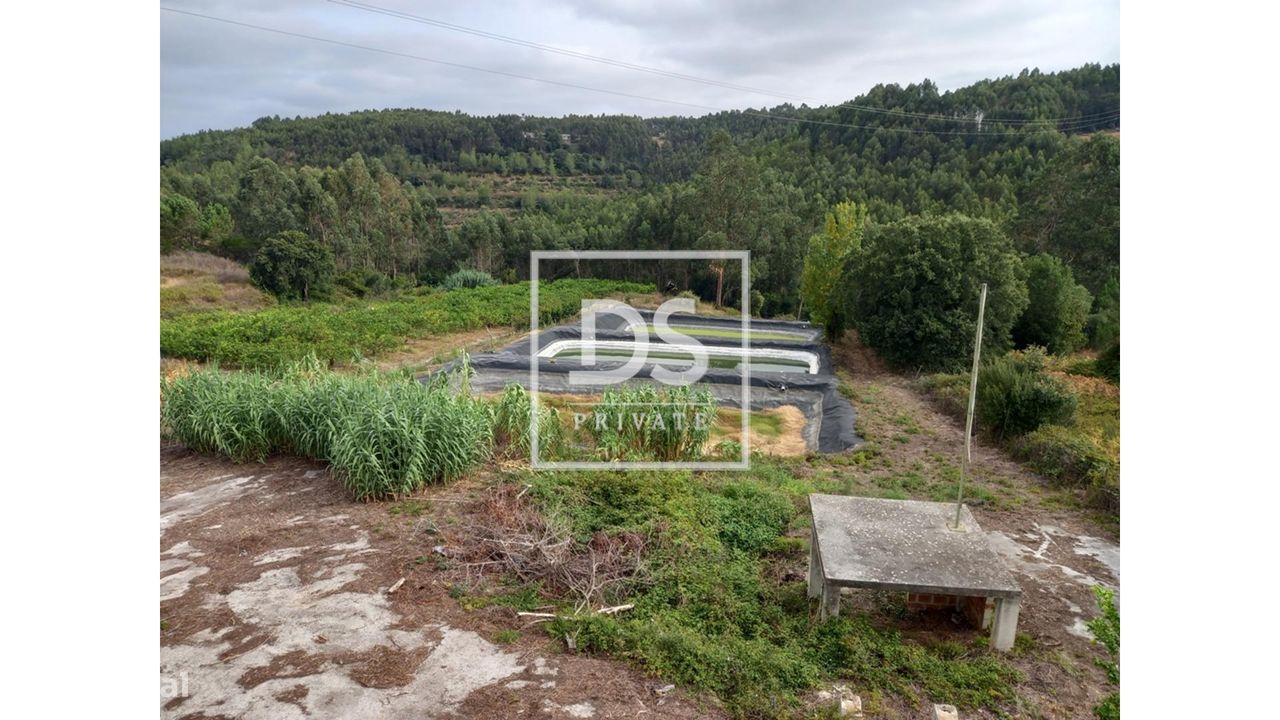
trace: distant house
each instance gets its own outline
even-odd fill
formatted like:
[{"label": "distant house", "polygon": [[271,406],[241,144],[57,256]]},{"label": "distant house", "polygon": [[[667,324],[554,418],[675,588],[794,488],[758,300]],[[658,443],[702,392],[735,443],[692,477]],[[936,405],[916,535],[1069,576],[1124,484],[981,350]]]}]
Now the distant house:
[{"label": "distant house", "polygon": [[527,140],[531,140],[536,138],[537,134],[531,131],[522,131],[522,137]]},{"label": "distant house", "polygon": [[560,142],[563,144],[570,144],[572,141],[572,135],[568,133],[561,133],[560,136]]}]

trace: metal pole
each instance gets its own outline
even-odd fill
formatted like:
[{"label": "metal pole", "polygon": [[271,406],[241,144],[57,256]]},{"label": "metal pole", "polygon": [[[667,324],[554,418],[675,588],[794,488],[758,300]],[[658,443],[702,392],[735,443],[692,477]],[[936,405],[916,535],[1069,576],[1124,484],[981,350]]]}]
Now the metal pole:
[{"label": "metal pole", "polygon": [[963,487],[968,467],[971,462],[971,440],[973,432],[973,424],[976,400],[976,395],[983,329],[984,316],[988,284],[982,283],[980,291],[980,298],[977,325],[975,333],[975,340],[968,405],[965,428],[964,453],[961,465],[960,480],[958,484],[954,527],[958,530],[960,526],[960,522],[963,493]]}]

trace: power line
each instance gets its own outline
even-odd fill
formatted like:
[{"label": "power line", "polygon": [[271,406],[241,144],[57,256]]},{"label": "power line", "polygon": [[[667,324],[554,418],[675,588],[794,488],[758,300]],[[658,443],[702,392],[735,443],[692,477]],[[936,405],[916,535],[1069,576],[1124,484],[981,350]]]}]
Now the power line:
[{"label": "power line", "polygon": [[[236,26],[338,46],[445,66],[570,88],[611,95],[723,113],[737,112],[745,115],[786,122],[868,130],[884,130],[917,134],[958,135],[982,135],[986,136],[1019,134],[1021,130],[1000,131],[936,130],[861,125],[794,117],[750,110],[736,110],[701,104],[642,95],[526,75],[500,70],[475,66],[316,36],[173,8],[161,6],[160,10]],[[1091,120],[1086,122],[1074,121],[1066,124],[1070,126],[1085,126],[1106,120]],[[1108,114],[1118,117],[1119,111]],[[1047,127],[1043,129],[1062,129]]]},{"label": "power line", "polygon": [[[818,100],[799,95],[741,85],[689,75],[553,46],[447,22],[354,0],[326,0],[331,3],[355,9],[476,36],[523,47],[661,76],[784,99],[804,101],[821,104]],[[973,122],[975,118],[949,116],[875,107],[847,102],[827,107],[848,108],[864,112],[934,120]],[[1108,111],[1068,118],[1022,119],[984,118],[982,121],[1010,125],[1083,121],[1090,124],[1117,111]]]},{"label": "power line", "polygon": [[352,0],[327,0],[332,3],[368,12],[411,21],[444,29],[556,54],[662,76],[790,100],[805,100],[803,96],[699,77],[557,47],[472,28]]}]

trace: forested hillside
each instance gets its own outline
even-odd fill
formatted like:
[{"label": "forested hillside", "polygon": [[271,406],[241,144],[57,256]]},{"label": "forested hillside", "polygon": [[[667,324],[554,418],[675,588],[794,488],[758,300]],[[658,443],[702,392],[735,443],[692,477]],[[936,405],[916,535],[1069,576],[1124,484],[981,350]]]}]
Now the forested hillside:
[{"label": "forested hillside", "polygon": [[[1023,254],[1045,253],[1060,259],[1098,303],[1115,294],[1119,260],[1119,66],[1090,65],[1050,75],[1031,70],[942,94],[933,83],[880,86],[842,106],[735,111],[695,118],[473,116],[427,110],[383,110],[301,119],[262,118],[248,128],[181,136],[161,143],[161,250],[200,249],[251,263],[269,246],[275,262],[332,262],[338,290],[356,295],[439,281],[460,268],[473,268],[510,282],[526,277],[530,249],[719,248],[751,249],[755,312],[772,315],[802,313],[800,281],[806,250],[836,203],[853,202],[866,222],[885,225],[915,215],[957,213],[987,221]],[[716,284],[710,275],[688,279],[694,291],[714,300]],[[664,281],[647,267],[634,280]]]}]

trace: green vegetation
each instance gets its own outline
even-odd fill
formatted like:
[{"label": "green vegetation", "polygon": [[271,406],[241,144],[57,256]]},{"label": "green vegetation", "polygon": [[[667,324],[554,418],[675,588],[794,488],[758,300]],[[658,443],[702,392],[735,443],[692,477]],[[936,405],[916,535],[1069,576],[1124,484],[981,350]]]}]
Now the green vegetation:
[{"label": "green vegetation", "polygon": [[1055,156],[1029,189],[1027,202],[1021,206],[1015,232],[1022,248],[1026,251],[1048,253],[1068,261],[1077,279],[1092,293],[1100,293],[1106,284],[1119,275],[1120,169],[1120,142],[1118,137],[1099,133],[1083,141],[1068,142],[1064,151]]},{"label": "green vegetation", "polygon": [[[1048,358],[1035,349],[997,358],[984,365],[979,376],[979,400],[977,416],[980,428],[1003,440],[1010,453],[1046,479],[1061,485],[1083,489],[1088,504],[1118,514],[1120,489],[1119,424],[1120,401],[1116,387],[1093,375],[1092,362]],[[967,407],[968,376],[960,374],[942,374],[923,377],[917,386],[950,415],[962,420]],[[1050,361],[1066,370],[1050,370]]]},{"label": "green vegetation", "polygon": [[660,390],[652,385],[629,385],[607,390],[593,407],[587,423],[602,459],[649,460],[673,461],[698,459],[716,421],[717,407],[714,397],[708,390],[691,391],[689,386],[673,386]]},{"label": "green vegetation", "polygon": [[519,631],[508,629],[503,629],[495,632],[493,636],[493,642],[500,644],[507,644],[518,641],[522,636]]},{"label": "green vegetation", "polygon": [[841,301],[837,288],[843,268],[850,257],[861,248],[862,237],[869,219],[866,209],[851,202],[843,202],[835,205],[826,216],[823,232],[810,236],[801,278],[801,294],[813,322],[822,326],[828,339],[837,340],[843,335],[847,321],[847,309]]},{"label": "green vegetation", "polygon": [[578,649],[627,657],[664,679],[715,692],[737,717],[786,717],[796,706],[796,694],[825,680],[855,678],[859,691],[897,693],[912,702],[943,699],[968,709],[1006,707],[1013,702],[1018,673],[988,651],[947,643],[919,645],[877,626],[872,617],[853,614],[828,623],[813,623],[803,580],[779,580],[778,565],[803,563],[805,544],[787,535],[789,529],[803,526],[806,519],[799,509],[810,487],[780,467],[759,463],[749,474],[625,473],[543,473],[520,476],[543,512],[568,526],[577,543],[588,543],[598,536],[633,535],[649,538],[642,575],[612,588],[603,602],[632,602],[636,608],[623,616],[563,615],[548,627],[554,637],[570,637]]},{"label": "green vegetation", "polygon": [[1046,424],[1068,424],[1073,421],[1077,403],[1076,398],[1064,381],[1046,373],[1043,349],[1033,348],[1026,351],[1014,351],[989,361],[980,368],[975,413],[979,422],[1001,439],[1024,435]]},{"label": "green vegetation", "polygon": [[[199,370],[163,381],[161,420],[164,434],[194,450],[223,455],[237,462],[265,459],[268,455],[285,452],[328,462],[355,500],[367,500],[406,495],[428,484],[452,479],[490,457],[491,423],[488,407],[465,391],[466,377],[452,378],[441,375],[428,386],[411,379],[369,374],[343,375],[323,371],[314,359],[276,373]],[[463,392],[449,387],[449,382],[462,382]]]},{"label": "green vegetation", "polygon": [[[917,214],[963,213],[1007,227],[1026,252],[1048,252],[1062,258],[1095,294],[1118,259],[1118,140],[1077,137],[1119,127],[1119,66],[1088,65],[1051,75],[1032,70],[942,93],[930,80],[906,86],[878,85],[853,103],[890,112],[876,114],[841,105],[721,113],[695,118],[473,116],[424,110],[370,111],[302,119],[261,118],[248,128],[180,136],[160,143],[161,249],[202,249],[249,263],[267,239],[291,229],[332,247],[338,272],[378,273],[393,284],[432,285],[465,266],[507,281],[528,278],[528,252],[535,249],[694,248],[728,247],[752,251],[751,286],[761,294],[754,308],[771,316],[798,312],[804,250],[836,203],[853,202],[878,224]],[[734,298],[735,278],[722,267],[682,268],[643,263],[621,268],[592,267],[589,274],[665,285],[668,279],[708,300]],[[780,122],[764,114],[814,120],[810,123]],[[1060,124],[1033,121],[1066,117]]]},{"label": "green vegetation", "polygon": [[259,251],[250,269],[250,275],[257,286],[271,293],[281,300],[328,300],[332,295],[336,271],[332,251],[328,246],[297,231],[284,231],[267,240]]},{"label": "green vegetation", "polygon": [[[506,387],[494,410],[494,428],[496,444],[507,448],[509,454],[519,457],[530,457],[532,446],[533,415],[532,398],[529,392],[520,385],[513,384]],[[541,403],[539,407],[538,424],[540,457],[549,457],[557,450],[563,439],[563,427],[559,410],[553,405]]]},{"label": "green vegetation", "polygon": [[487,273],[472,269],[464,268],[446,277],[440,285],[444,290],[453,290],[461,288],[471,288],[491,286],[499,284],[497,280]]},{"label": "green vegetation", "polygon": [[862,340],[875,349],[889,362],[897,367],[952,370],[962,367],[971,351],[981,283],[989,284],[985,316],[984,347],[998,353],[1010,346],[1012,327],[1028,303],[1022,261],[1007,237],[992,222],[956,215],[937,217],[914,217],[884,225],[872,225],[866,232],[863,249],[851,256],[846,286],[852,295],[851,316]]},{"label": "green vegetation", "polygon": [[[1114,592],[1100,586],[1095,586],[1094,590],[1102,614],[1087,623],[1096,641],[1104,646],[1109,653],[1110,659],[1096,659],[1095,662],[1106,672],[1109,682],[1118,687],[1120,680],[1119,660],[1120,656],[1120,621],[1119,612],[1114,599]],[[1094,714],[1101,720],[1120,720],[1120,700],[1119,691],[1110,695],[1100,704],[1094,708]]]},{"label": "green vegetation", "polygon": [[1084,328],[1093,300],[1087,289],[1075,283],[1070,268],[1054,256],[1041,254],[1026,260],[1029,304],[1013,329],[1013,338],[1018,347],[1040,346],[1055,354],[1066,354],[1081,348],[1085,342]]},{"label": "green vegetation", "polygon": [[1096,367],[1099,374],[1114,383],[1120,385],[1120,342],[1118,339],[1100,354],[1096,362]]},{"label": "green vegetation", "polygon": [[[208,312],[161,320],[160,348],[163,356],[224,363],[248,368],[272,368],[313,354],[326,364],[344,363],[394,350],[410,338],[494,326],[525,327],[529,318],[529,284],[523,284],[404,295],[397,298],[374,302],[361,301],[303,306],[282,306],[249,313]],[[649,292],[651,288],[626,282],[566,279],[542,284],[539,289],[541,322],[549,324],[577,314],[582,298],[602,298],[620,292]]]}]

